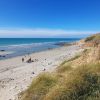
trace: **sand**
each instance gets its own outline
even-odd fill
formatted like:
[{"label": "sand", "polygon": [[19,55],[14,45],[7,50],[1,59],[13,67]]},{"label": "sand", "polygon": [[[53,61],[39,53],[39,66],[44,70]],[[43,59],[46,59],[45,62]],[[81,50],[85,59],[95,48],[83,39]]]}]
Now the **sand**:
[{"label": "sand", "polygon": [[0,51],[0,55],[6,55],[14,53],[11,51]]},{"label": "sand", "polygon": [[[78,45],[74,45],[70,46],[66,46],[50,50],[42,51],[43,52],[34,53],[29,55],[21,56],[0,61],[0,100],[18,100],[18,94],[22,92],[23,91],[28,88],[28,87],[31,83],[34,77],[35,77],[39,74],[45,71],[46,73],[47,71],[51,72],[55,70],[59,64],[63,62],[64,60],[69,59],[73,57],[78,53],[80,53],[83,49]],[[33,61],[32,63],[26,63],[26,61],[30,58],[30,56]],[[25,61],[23,62],[22,63],[22,59],[23,57]]]}]

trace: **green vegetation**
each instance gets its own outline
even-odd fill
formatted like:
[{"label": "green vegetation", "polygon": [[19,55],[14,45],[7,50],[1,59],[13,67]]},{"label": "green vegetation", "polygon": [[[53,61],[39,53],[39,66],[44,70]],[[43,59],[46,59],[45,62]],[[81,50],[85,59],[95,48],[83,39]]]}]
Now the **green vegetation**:
[{"label": "green vegetation", "polygon": [[96,36],[91,36],[87,38],[86,37],[85,42],[92,41],[95,37]]},{"label": "green vegetation", "polygon": [[100,63],[96,63],[98,64],[89,64],[80,66],[75,69],[74,69],[68,73],[64,70],[60,69],[62,70],[59,72],[63,72],[64,75],[54,74],[53,75],[45,73],[46,74],[41,74],[38,78],[34,80],[28,90],[24,92],[23,99],[21,100],[99,100],[100,98]]},{"label": "green vegetation", "polygon": [[100,64],[92,64],[90,65],[84,65],[80,67],[77,68],[70,73],[68,74],[67,79],[63,79],[65,80],[61,83],[61,82],[57,84],[57,85],[53,87],[51,91],[48,93],[47,94],[44,100],[92,100],[92,99],[89,98],[94,98],[93,100],[99,100],[100,98]]},{"label": "green vegetation", "polygon": [[90,49],[84,49],[83,53],[89,53],[90,51]]},{"label": "green vegetation", "polygon": [[39,77],[34,80],[33,81],[31,85],[28,89],[29,90],[25,91],[24,95],[22,92],[22,96],[23,94],[22,100],[43,100],[44,97],[49,90],[51,88],[56,84],[57,80],[57,79],[56,75],[52,75],[48,73],[45,73],[41,74],[38,76]]},{"label": "green vegetation", "polygon": [[68,60],[67,62],[74,61],[74,60],[79,58],[81,55],[76,55],[76,56]]},{"label": "green vegetation", "polygon": [[72,70],[72,68],[70,64],[65,64],[63,65],[58,67],[57,72],[60,73],[64,73],[64,72]]},{"label": "green vegetation", "polygon": [[97,34],[96,34],[92,36],[86,38],[85,41],[85,42],[96,41],[100,41],[100,33],[99,33]]}]

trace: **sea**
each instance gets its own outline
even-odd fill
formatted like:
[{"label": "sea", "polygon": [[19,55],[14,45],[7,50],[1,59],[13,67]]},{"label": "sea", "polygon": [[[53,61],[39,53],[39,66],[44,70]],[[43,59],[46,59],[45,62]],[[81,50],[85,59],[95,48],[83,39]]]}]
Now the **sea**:
[{"label": "sea", "polygon": [[65,43],[69,43],[74,42],[80,40],[80,38],[0,38],[0,51],[2,52],[6,51],[7,52],[13,52],[9,54],[9,53],[5,55],[1,56],[3,55],[0,55],[0,60],[14,57],[18,56],[22,56],[28,54],[29,56],[29,54],[42,51],[55,48],[60,48],[58,47],[62,46],[57,44]]}]

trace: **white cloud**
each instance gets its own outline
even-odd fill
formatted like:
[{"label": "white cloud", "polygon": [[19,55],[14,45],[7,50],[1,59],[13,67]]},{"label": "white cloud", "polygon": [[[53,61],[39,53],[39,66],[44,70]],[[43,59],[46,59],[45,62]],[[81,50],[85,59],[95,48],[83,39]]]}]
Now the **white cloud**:
[{"label": "white cloud", "polygon": [[13,39],[13,37],[18,38],[22,37],[25,38],[23,37],[28,38],[26,37],[31,38],[37,38],[35,37],[41,38],[46,37],[44,38],[49,37],[53,37],[51,38],[56,37],[66,38],[71,37],[84,37],[89,35],[92,34],[96,33],[97,32],[89,31],[75,31],[67,30],[53,29],[0,29],[0,35],[1,39],[3,37],[8,37],[8,38],[12,37]]}]

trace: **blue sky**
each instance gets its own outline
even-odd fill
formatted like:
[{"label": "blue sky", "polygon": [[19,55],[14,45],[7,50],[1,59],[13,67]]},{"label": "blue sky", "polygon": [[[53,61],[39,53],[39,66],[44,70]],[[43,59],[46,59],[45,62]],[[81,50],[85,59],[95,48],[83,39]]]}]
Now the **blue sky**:
[{"label": "blue sky", "polygon": [[0,0],[0,37],[78,37],[76,36],[80,37],[89,35],[100,31],[100,0]]}]

